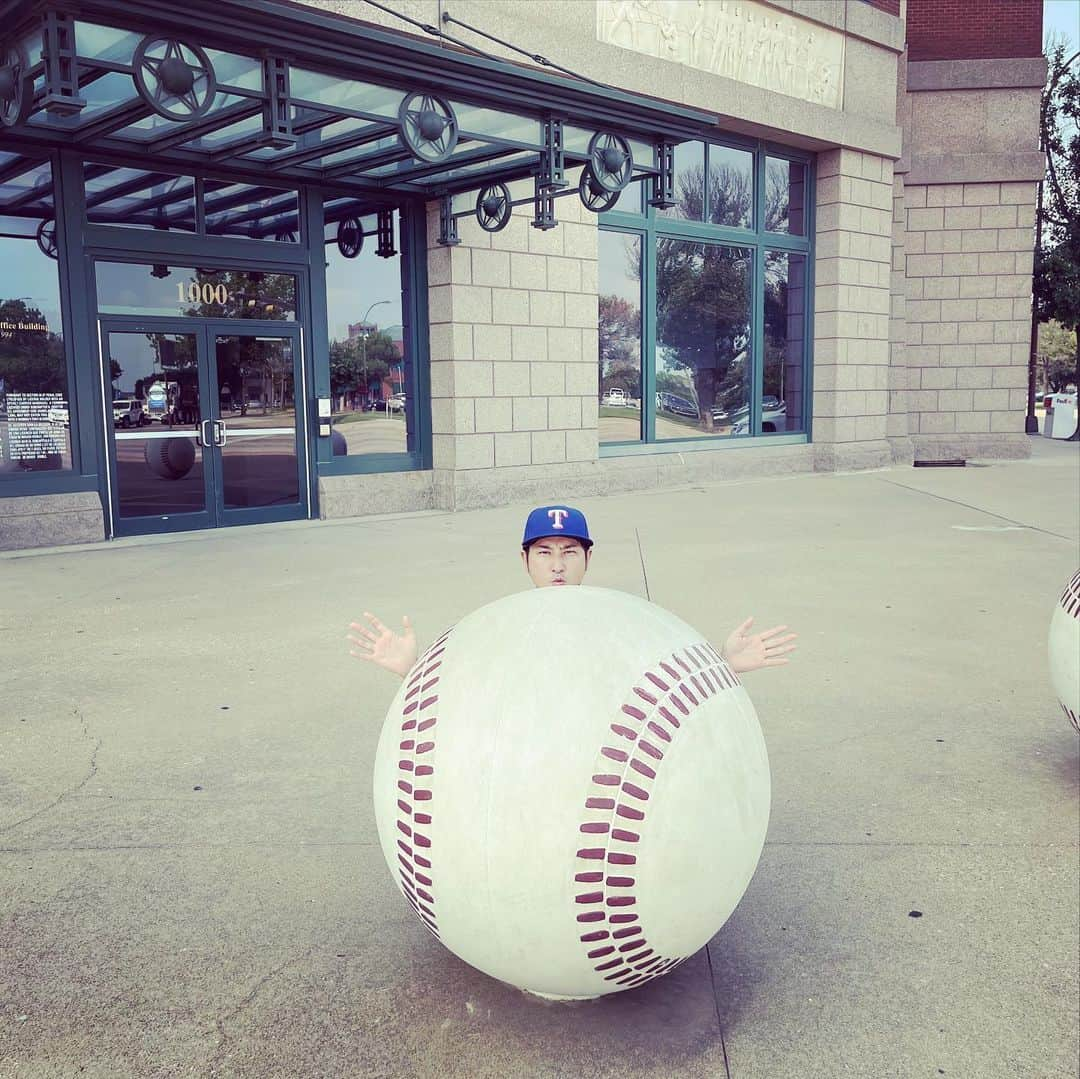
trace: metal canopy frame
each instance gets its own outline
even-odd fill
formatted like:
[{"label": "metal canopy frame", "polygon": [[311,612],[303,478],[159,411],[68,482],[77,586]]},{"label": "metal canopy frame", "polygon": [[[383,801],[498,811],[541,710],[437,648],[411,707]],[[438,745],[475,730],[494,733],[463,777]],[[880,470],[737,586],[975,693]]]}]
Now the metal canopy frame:
[{"label": "metal canopy frame", "polygon": [[[24,56],[13,76],[20,101],[1,101],[0,149],[32,163],[53,148],[78,148],[89,158],[87,178],[100,178],[107,166],[142,169],[156,179],[186,177],[206,186],[228,182],[292,189],[307,185],[360,201],[368,213],[414,200],[448,199],[496,184],[532,179],[536,228],[555,227],[554,199],[576,193],[565,172],[583,166],[597,177],[593,189],[610,193],[612,183],[648,182],[654,205],[670,204],[673,145],[715,132],[716,115],[448,47],[283,0],[187,0],[182,6],[160,0],[80,0],[76,16],[63,0],[0,0],[0,25],[12,28],[0,41],[0,56]],[[161,190],[126,208],[131,223],[162,227],[190,216],[190,185],[180,184],[172,203]],[[138,181],[126,177],[88,200],[96,206],[139,191]],[[239,211],[235,225],[257,239],[267,235],[258,213]],[[598,139],[626,148],[626,162],[604,157],[592,148]],[[20,215],[19,201],[0,201],[0,215]],[[452,231],[439,235],[442,243],[454,243]],[[19,159],[2,170],[18,173]]]}]

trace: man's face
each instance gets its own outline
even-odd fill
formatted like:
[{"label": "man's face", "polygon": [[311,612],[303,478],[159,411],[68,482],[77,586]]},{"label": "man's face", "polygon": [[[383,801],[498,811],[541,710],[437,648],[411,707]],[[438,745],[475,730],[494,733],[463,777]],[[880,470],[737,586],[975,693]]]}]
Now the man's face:
[{"label": "man's face", "polygon": [[522,551],[523,564],[536,587],[580,585],[587,570],[590,553],[577,539],[557,537],[544,537],[531,544],[527,551]]}]

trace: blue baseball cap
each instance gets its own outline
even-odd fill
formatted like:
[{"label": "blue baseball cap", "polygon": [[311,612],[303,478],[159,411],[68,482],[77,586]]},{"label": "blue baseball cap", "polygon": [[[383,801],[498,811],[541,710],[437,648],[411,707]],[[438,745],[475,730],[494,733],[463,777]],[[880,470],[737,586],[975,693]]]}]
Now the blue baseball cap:
[{"label": "blue baseball cap", "polygon": [[593,545],[585,517],[579,510],[567,506],[557,505],[535,508],[529,515],[526,522],[522,543],[524,549],[538,539],[555,536],[578,539],[586,549]]}]

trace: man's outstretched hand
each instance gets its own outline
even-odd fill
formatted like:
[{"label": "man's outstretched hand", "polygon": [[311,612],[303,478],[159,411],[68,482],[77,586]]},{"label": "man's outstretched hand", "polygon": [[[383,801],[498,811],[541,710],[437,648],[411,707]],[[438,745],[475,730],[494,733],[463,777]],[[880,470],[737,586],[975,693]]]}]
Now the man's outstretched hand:
[{"label": "man's outstretched hand", "polygon": [[350,653],[354,657],[369,661],[403,678],[417,661],[417,639],[408,616],[403,617],[403,630],[401,634],[397,634],[382,623],[372,613],[364,612],[363,616],[368,622],[367,627],[359,622],[350,623],[350,629],[355,632],[346,637],[351,644]]},{"label": "man's outstretched hand", "polygon": [[796,639],[797,634],[791,633],[781,636],[788,627],[783,625],[774,627],[756,634],[751,633],[753,621],[752,616],[735,629],[727,638],[722,649],[722,656],[735,673],[743,673],[765,667],[784,665],[789,662],[785,656],[796,648],[791,642]]}]

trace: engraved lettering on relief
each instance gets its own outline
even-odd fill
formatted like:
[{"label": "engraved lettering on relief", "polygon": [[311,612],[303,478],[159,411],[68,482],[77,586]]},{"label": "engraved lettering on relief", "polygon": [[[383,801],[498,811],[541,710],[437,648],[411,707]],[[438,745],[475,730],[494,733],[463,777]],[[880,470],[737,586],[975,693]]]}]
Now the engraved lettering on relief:
[{"label": "engraved lettering on relief", "polygon": [[597,40],[833,108],[840,108],[844,54],[844,35],[751,0],[597,0]]}]

